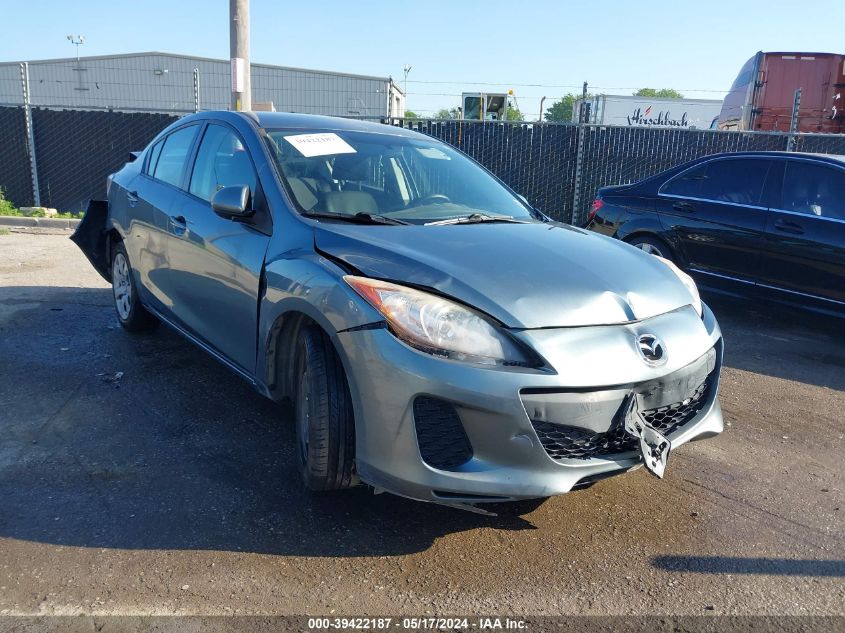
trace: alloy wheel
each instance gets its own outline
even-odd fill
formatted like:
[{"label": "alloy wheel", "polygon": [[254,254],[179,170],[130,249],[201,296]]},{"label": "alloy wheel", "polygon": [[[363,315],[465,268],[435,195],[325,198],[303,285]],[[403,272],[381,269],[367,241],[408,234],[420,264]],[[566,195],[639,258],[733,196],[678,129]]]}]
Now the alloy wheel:
[{"label": "alloy wheel", "polygon": [[120,252],[115,255],[112,271],[113,290],[116,309],[120,318],[125,321],[129,318],[132,307],[132,292],[129,267],[126,257]]},{"label": "alloy wheel", "polygon": [[654,255],[660,257],[666,257],[663,253],[659,248],[652,244],[648,242],[643,242],[636,245],[636,247],[640,249],[649,254]]}]

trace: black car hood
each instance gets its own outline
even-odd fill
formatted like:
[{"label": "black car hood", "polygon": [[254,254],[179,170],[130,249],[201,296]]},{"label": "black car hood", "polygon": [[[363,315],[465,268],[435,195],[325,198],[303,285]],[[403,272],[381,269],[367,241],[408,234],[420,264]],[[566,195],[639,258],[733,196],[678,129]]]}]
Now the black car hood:
[{"label": "black car hood", "polygon": [[519,224],[494,223],[439,226],[380,226],[322,223],[315,228],[315,244],[319,250],[370,277],[432,289],[485,312],[509,328],[540,328],[611,324],[640,320],[668,312],[691,303],[690,293],[671,270],[657,259],[623,243],[564,225],[539,223]]}]

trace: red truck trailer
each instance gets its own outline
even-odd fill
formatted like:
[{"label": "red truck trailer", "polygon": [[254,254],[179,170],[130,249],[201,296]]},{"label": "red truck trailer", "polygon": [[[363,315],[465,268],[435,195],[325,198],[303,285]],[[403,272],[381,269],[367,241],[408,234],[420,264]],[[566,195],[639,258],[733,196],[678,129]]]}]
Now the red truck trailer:
[{"label": "red truck trailer", "polygon": [[718,123],[719,129],[736,130],[789,131],[795,92],[799,87],[802,91],[798,113],[798,132],[845,133],[845,55],[824,53],[758,52],[744,64],[723,103]]}]

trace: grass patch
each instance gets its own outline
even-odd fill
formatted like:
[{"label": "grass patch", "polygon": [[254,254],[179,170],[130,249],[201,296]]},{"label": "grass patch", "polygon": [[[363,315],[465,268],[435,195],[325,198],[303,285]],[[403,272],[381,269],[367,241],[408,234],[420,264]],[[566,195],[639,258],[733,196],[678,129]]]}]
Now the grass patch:
[{"label": "grass patch", "polygon": [[[13,205],[12,202],[6,199],[2,188],[0,188],[0,216],[27,217],[47,217],[43,211],[35,211],[26,215]],[[50,217],[64,219],[80,219],[84,214],[84,210],[77,213],[67,212],[62,212]]]},{"label": "grass patch", "polygon": [[11,231],[3,227],[0,227],[0,236],[10,235],[11,233]]},{"label": "grass patch", "polygon": [[15,216],[19,216],[23,214],[19,210],[15,208],[13,204],[5,198],[3,189],[0,187],[0,215]]}]

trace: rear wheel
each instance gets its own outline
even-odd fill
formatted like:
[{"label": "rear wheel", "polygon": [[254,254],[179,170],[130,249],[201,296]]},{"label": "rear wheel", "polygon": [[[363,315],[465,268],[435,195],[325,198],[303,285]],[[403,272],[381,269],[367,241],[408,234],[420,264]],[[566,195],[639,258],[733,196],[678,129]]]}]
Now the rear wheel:
[{"label": "rear wheel", "polygon": [[645,236],[637,236],[628,241],[628,243],[647,253],[672,261],[673,259],[671,252],[665,243],[658,239]]},{"label": "rear wheel", "polygon": [[111,273],[115,308],[121,326],[129,332],[143,332],[153,330],[158,324],[158,320],[143,307],[139,301],[134,279],[126,250],[122,243],[116,243],[113,250]]},{"label": "rear wheel", "polygon": [[302,329],[298,343],[296,376],[297,382],[295,411],[297,454],[300,473],[307,488],[316,491],[325,491],[349,488],[353,483],[354,445],[354,420],[349,389],[343,367],[328,336],[316,326]]}]

